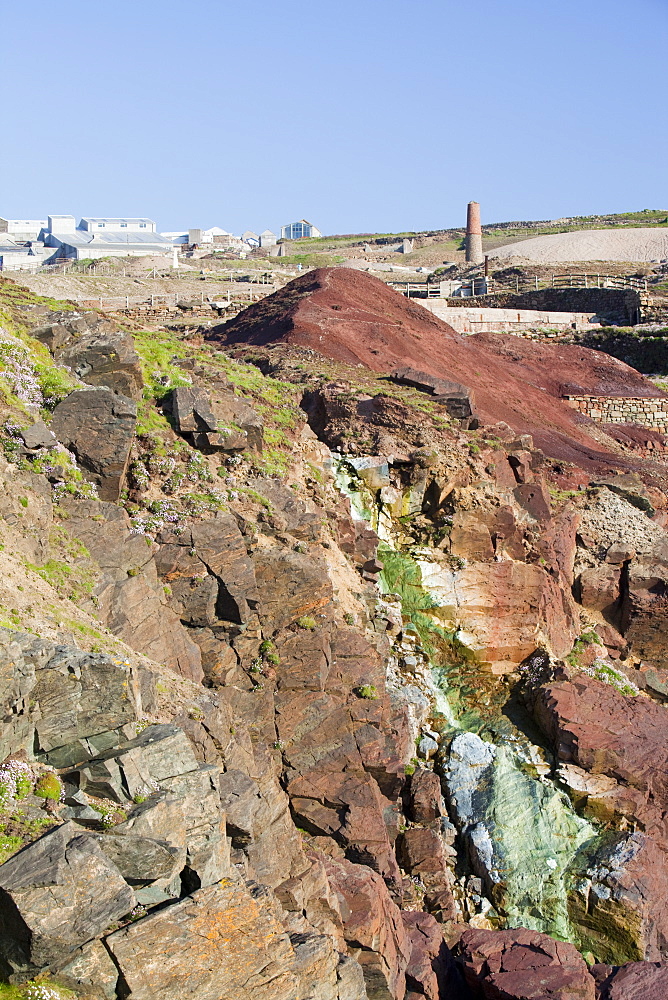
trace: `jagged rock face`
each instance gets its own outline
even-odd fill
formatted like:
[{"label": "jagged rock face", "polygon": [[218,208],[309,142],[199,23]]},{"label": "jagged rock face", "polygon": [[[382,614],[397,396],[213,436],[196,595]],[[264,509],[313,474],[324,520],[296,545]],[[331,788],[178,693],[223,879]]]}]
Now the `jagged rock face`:
[{"label": "jagged rock face", "polygon": [[31,331],[31,335],[46,345],[59,363],[67,366],[85,383],[96,386],[104,386],[122,395],[135,399],[140,398],[143,382],[139,357],[134,348],[133,337],[95,312],[62,312],[54,311],[40,317],[40,325]]},{"label": "jagged rock face", "polygon": [[133,442],[137,411],[136,404],[129,398],[104,388],[93,390],[78,390],[66,397],[54,410],[51,428],[58,440],[73,452],[91,480],[100,485],[100,499],[114,501],[119,498],[127,468],[131,447]]},{"label": "jagged rock face", "polygon": [[[328,301],[344,278],[315,274],[292,287],[288,336],[327,337],[327,344],[385,372],[386,354],[417,367],[422,394],[352,368],[326,384],[317,366],[302,378],[310,427],[284,412],[269,434],[269,393],[241,401],[223,375],[208,378],[205,355],[185,363],[194,381],[150,414],[159,423],[168,412],[182,438],[165,426],[162,445],[199,466],[215,502],[142,536],[117,503],[59,497],[55,531],[87,546],[72,562],[96,576],[92,596],[53,608],[64,621],[83,607],[129,645],[115,658],[0,632],[0,693],[3,699],[2,751],[59,768],[65,798],[43,810],[49,824],[62,824],[0,867],[0,911],[6,976],[55,975],[90,998],[234,997],[243,1000],[470,1000],[474,997],[617,999],[612,990],[660,981],[666,967],[628,960],[667,955],[663,805],[664,704],[625,697],[561,664],[585,622],[600,633],[582,667],[590,670],[608,651],[660,698],[668,688],[658,663],[666,644],[660,615],[665,557],[661,496],[634,477],[606,475],[617,462],[562,409],[551,364],[575,365],[609,385],[628,374],[621,366],[590,371],[586,353],[533,352],[508,339],[460,341],[420,309],[364,278],[351,301]],[[18,469],[2,482],[0,528],[25,558],[43,564],[55,549],[47,538],[54,519],[47,480]],[[115,497],[121,480],[109,431],[127,400],[102,388],[67,397],[87,473]],[[464,385],[459,403],[481,396],[487,416],[503,414],[520,430],[535,425],[553,450],[603,474],[558,465],[506,423],[473,430],[442,416],[454,376]],[[527,678],[535,661],[546,671],[524,688],[553,744],[569,744],[558,770],[583,816],[554,781],[516,687],[518,666]],[[133,479],[128,511],[169,505],[150,478],[167,457],[149,452],[153,430],[136,439],[127,416],[127,440],[146,463],[148,485]],[[590,975],[573,949],[532,930],[486,931],[503,919],[564,935],[611,966]],[[264,423],[268,443],[291,441],[290,465],[271,478],[259,474]],[[107,400],[94,433],[112,450],[98,469],[81,400]],[[19,885],[23,861],[49,853],[53,882]],[[42,427],[25,428],[21,453],[27,464],[53,443]],[[43,900],[79,907],[67,933]],[[438,659],[451,705],[433,688],[428,655]],[[283,321],[266,299],[271,337]],[[597,838],[596,815],[610,824],[609,837]],[[649,657],[637,672],[628,646]],[[221,425],[235,424],[233,439],[218,441]],[[262,380],[255,369],[242,372],[249,385]],[[459,943],[456,966],[444,942]],[[35,795],[27,808],[43,817]],[[230,336],[250,319],[228,324]],[[100,627],[95,645],[111,639]]]},{"label": "jagged rock face", "polygon": [[159,662],[163,662],[185,677],[198,681],[203,678],[200,649],[182,627],[178,613],[168,605],[163,583],[159,578],[154,556],[155,546],[146,544],[146,538],[131,532],[130,520],[126,512],[115,504],[86,500],[64,500],[60,502],[65,512],[69,531],[83,542],[101,572],[94,592],[97,616],[117,635],[138,651]]},{"label": "jagged rock face", "polygon": [[[1,648],[16,680],[14,691],[5,683],[8,715],[28,716],[6,745],[10,752],[32,744],[30,725],[42,725],[41,743],[57,741],[65,793],[60,825],[0,867],[1,974],[16,983],[48,970],[72,987],[111,999],[118,994],[152,998],[172,995],[237,996],[250,1000],[274,997],[327,1000],[366,1000],[362,967],[346,954],[339,906],[319,857],[304,855],[270,757],[258,747],[254,754],[245,731],[236,733],[229,714],[202,695],[192,742],[178,725],[152,725],[127,738],[147,707],[139,701],[139,690],[150,686],[130,664],[60,646],[56,650],[33,637],[3,633]],[[99,802],[116,802],[128,817],[101,831]],[[127,921],[137,905],[149,912],[135,923]],[[89,711],[103,691],[105,700],[97,714]],[[207,754],[215,763],[202,762],[195,752]],[[61,677],[61,688],[53,689],[51,680]],[[62,681],[72,689],[66,702]],[[61,714],[49,719],[57,705]]]}]

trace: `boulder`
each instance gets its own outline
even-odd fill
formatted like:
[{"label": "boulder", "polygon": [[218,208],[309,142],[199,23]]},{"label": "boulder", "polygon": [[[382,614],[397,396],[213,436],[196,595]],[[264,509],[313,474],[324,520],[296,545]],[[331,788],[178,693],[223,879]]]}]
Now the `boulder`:
[{"label": "boulder", "polygon": [[198,1000],[219,1000],[223,996],[240,1000],[293,1000],[298,993],[299,976],[295,968],[295,953],[288,936],[277,919],[276,905],[264,887],[226,878],[115,932],[106,938],[106,943],[134,1000],[181,1000],[185,997],[197,996]]},{"label": "boulder", "polygon": [[237,397],[231,392],[214,391],[213,399],[209,392],[197,387],[178,387],[173,391],[170,402],[174,419],[179,432],[189,437],[195,447],[207,450],[239,451],[249,447],[257,451],[262,451],[263,422],[258,413],[244,400]]},{"label": "boulder", "polygon": [[80,946],[103,933],[113,922],[129,912],[135,904],[134,894],[115,865],[107,859],[94,838],[85,834],[71,822],[56,828],[15,855],[0,867],[0,963],[3,977],[12,982],[24,981],[54,964],[61,963]]},{"label": "boulder", "polygon": [[70,393],[54,410],[51,428],[59,441],[74,453],[82,469],[90,480],[98,485],[100,490],[100,499],[114,501],[118,500],[125,478],[130,451],[134,439],[137,411],[136,403],[126,396],[117,394],[106,388],[80,390]]},{"label": "boulder", "polygon": [[572,944],[556,941],[546,935],[522,928],[503,931],[488,931],[469,928],[463,932],[455,949],[455,955],[463,967],[466,981],[474,996],[494,1000],[595,1000],[594,982],[582,957]]},{"label": "boulder", "polygon": [[50,449],[56,446],[58,442],[55,436],[41,419],[20,432],[25,448],[32,452],[42,448]]},{"label": "boulder", "polygon": [[118,328],[106,318],[95,312],[63,312],[53,312],[44,317],[47,321],[30,332],[32,336],[46,344],[58,363],[66,365],[85,383],[95,386],[104,386],[133,399],[140,399],[143,382],[140,359],[136,352],[131,334]]}]

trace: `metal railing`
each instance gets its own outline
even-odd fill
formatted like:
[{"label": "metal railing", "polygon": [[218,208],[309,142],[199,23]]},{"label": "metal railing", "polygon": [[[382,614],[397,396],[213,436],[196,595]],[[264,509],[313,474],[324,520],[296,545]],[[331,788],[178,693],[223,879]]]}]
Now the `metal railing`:
[{"label": "metal railing", "polygon": [[548,277],[530,276],[515,276],[515,280],[504,283],[505,289],[515,287],[516,292],[549,288],[594,288],[625,289],[629,288],[640,291],[648,292],[648,282],[646,278],[640,278],[633,276],[594,274],[553,274]]}]

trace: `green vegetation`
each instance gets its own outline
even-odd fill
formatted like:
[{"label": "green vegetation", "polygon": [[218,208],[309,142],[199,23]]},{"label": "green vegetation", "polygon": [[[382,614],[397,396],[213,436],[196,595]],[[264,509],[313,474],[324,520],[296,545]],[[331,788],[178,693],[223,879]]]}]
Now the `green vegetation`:
[{"label": "green vegetation", "polygon": [[296,625],[300,628],[306,630],[315,630],[317,626],[317,622],[313,617],[307,616],[300,616],[296,621]]},{"label": "green vegetation", "polygon": [[58,775],[52,772],[44,772],[38,779],[35,785],[34,793],[37,797],[56,801],[60,798],[62,791],[62,784]]},{"label": "green vegetation", "polygon": [[61,596],[77,602],[89,597],[96,583],[96,574],[92,568],[79,565],[73,566],[65,562],[50,558],[42,567],[38,566],[27,561],[25,563],[26,567],[34,572],[51,585],[57,592]]},{"label": "green vegetation", "polygon": [[[10,857],[18,851],[23,845],[23,841],[21,837],[17,835],[4,835],[0,834],[0,864],[3,864]],[[0,991],[0,998],[3,996]]]},{"label": "green vegetation", "polygon": [[362,685],[356,688],[355,692],[360,698],[370,700],[376,700],[378,697],[378,693],[375,685]]},{"label": "green vegetation", "polygon": [[59,985],[53,981],[40,976],[39,980],[33,980],[18,986],[0,983],[0,1000],[76,1000],[76,994],[71,990]]}]

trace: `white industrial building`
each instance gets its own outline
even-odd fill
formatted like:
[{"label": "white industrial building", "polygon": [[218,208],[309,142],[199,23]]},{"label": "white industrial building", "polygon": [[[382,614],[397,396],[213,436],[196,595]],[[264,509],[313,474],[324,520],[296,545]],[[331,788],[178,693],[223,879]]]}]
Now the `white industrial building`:
[{"label": "white industrial building", "polygon": [[149,219],[101,218],[82,218],[78,225],[73,215],[50,215],[40,237],[46,246],[56,251],[52,256],[58,259],[96,259],[104,257],[145,256],[172,253],[173,241],[155,232],[155,223]]},{"label": "white industrial building", "polygon": [[5,234],[11,241],[18,242],[25,242],[37,240],[41,231],[47,224],[47,220],[13,220],[0,218],[0,239],[4,240]]}]

